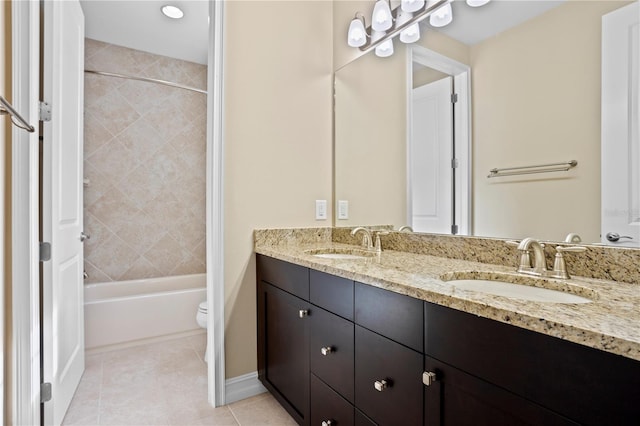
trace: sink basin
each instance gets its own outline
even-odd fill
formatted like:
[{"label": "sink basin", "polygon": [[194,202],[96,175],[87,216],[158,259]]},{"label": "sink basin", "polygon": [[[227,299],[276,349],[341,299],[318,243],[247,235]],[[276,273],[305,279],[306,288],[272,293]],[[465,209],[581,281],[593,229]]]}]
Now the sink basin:
[{"label": "sink basin", "polygon": [[591,303],[596,296],[592,290],[562,282],[551,281],[537,278],[485,273],[447,274],[441,278],[451,284],[455,289],[499,296],[521,300],[549,303],[578,304]]},{"label": "sink basin", "polygon": [[364,250],[345,248],[328,248],[330,249],[325,249],[307,250],[306,253],[312,255],[316,257],[329,259],[352,260],[362,260],[372,258],[377,254],[375,252],[371,252]]}]

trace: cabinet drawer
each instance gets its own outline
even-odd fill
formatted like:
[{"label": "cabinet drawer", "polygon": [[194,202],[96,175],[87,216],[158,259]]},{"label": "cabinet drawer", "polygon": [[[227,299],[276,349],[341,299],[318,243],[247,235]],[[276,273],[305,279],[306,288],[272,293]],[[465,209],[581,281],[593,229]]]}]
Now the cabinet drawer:
[{"label": "cabinet drawer", "polygon": [[272,285],[306,300],[309,300],[309,271],[307,268],[265,256],[257,254],[256,259],[258,275],[258,279],[266,282]]},{"label": "cabinet drawer", "polygon": [[313,308],[310,317],[310,370],[349,401],[353,402],[354,394],[354,324],[338,316],[318,308]]},{"label": "cabinet drawer", "polygon": [[639,393],[640,385],[640,362],[506,324],[425,302],[425,353],[431,357],[445,361],[450,365],[537,403],[580,423],[590,425],[613,424],[619,425],[634,424],[640,417]]},{"label": "cabinet drawer", "polygon": [[355,282],[355,320],[357,324],[420,352],[423,352],[423,301],[357,282]]},{"label": "cabinet drawer", "polygon": [[[423,355],[366,329],[355,326],[355,405],[374,421],[380,425],[401,425],[405,426],[422,424],[422,405],[423,401],[422,366]],[[386,380],[386,387],[382,388],[379,384],[376,390],[376,382],[381,382]]]},{"label": "cabinet drawer", "polygon": [[311,374],[310,381],[310,394],[311,398],[310,425],[319,426],[325,422],[332,421],[329,424],[337,426],[350,426],[354,425],[354,407],[348,401],[343,398],[313,374]]},{"label": "cabinet drawer", "polygon": [[353,281],[314,270],[310,270],[310,301],[315,304],[327,310],[350,320],[353,320],[354,285]]}]

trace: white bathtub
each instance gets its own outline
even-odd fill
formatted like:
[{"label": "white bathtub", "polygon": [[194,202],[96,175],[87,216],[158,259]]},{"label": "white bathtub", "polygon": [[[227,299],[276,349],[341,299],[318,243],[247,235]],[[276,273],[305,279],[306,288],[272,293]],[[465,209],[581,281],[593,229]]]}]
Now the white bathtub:
[{"label": "white bathtub", "polygon": [[206,273],[181,276],[90,284],[85,286],[84,294],[85,306],[85,349],[89,350],[124,344],[133,344],[164,336],[185,334],[203,331],[196,323],[196,315],[199,303],[206,299]]}]

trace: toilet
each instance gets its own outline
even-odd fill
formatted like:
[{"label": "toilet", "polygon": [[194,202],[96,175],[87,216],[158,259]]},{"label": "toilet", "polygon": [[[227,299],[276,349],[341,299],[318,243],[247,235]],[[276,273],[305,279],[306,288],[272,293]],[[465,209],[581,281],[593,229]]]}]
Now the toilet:
[{"label": "toilet", "polygon": [[[207,329],[207,314],[208,310],[207,305],[207,301],[202,301],[199,305],[196,317],[197,324],[202,328]],[[204,358],[205,362],[207,362],[208,344],[205,351]]]}]

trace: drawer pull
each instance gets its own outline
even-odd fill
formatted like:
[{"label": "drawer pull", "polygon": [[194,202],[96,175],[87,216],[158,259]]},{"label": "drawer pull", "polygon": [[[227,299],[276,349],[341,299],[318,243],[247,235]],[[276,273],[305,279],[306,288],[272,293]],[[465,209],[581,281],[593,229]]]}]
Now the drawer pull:
[{"label": "drawer pull", "polygon": [[388,384],[386,380],[379,380],[374,382],[374,387],[377,391],[381,392],[388,387]]},{"label": "drawer pull", "polygon": [[304,318],[308,316],[309,315],[309,311],[305,309],[301,309],[300,311],[299,309],[299,318]]},{"label": "drawer pull", "polygon": [[333,352],[335,352],[334,351],[333,347],[329,346],[325,347],[322,347],[321,350],[322,355],[326,356]]},{"label": "drawer pull", "polygon": [[325,420],[323,421],[322,422],[322,426],[333,426],[337,424],[332,420]]},{"label": "drawer pull", "polygon": [[423,380],[423,384],[427,386],[431,386],[437,379],[436,373],[432,372],[423,372],[422,379]]}]

